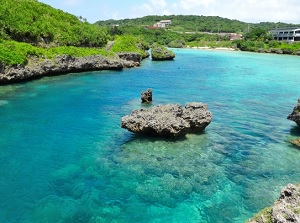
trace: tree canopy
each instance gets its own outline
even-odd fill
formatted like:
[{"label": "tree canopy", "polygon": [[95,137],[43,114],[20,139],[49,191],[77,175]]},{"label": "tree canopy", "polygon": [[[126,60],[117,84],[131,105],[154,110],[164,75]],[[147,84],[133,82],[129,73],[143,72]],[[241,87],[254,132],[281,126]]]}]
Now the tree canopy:
[{"label": "tree canopy", "polygon": [[115,25],[119,25],[120,27],[127,26],[134,26],[141,27],[148,26],[152,25],[161,20],[165,20],[170,19],[172,22],[172,24],[166,28],[174,31],[191,32],[210,32],[214,33],[223,32],[230,32],[241,33],[246,32],[250,29],[261,28],[265,30],[274,29],[277,27],[291,27],[300,26],[299,24],[274,23],[269,22],[253,23],[248,23],[236,20],[233,20],[216,16],[210,16],[184,15],[171,15],[167,16],[147,16],[139,18],[131,19],[113,20],[99,21],[95,24],[110,26]]}]

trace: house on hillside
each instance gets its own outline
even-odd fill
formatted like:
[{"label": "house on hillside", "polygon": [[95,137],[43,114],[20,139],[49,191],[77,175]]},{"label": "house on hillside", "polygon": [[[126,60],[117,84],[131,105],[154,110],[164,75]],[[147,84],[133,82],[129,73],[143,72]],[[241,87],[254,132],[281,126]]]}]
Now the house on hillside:
[{"label": "house on hillside", "polygon": [[167,26],[172,24],[171,20],[162,20],[158,22],[153,25],[153,26],[157,27],[164,28]]},{"label": "house on hillside", "polygon": [[239,40],[242,39],[242,35],[241,34],[231,33],[230,32],[229,38],[231,41],[235,40]]},{"label": "house on hillside", "polygon": [[274,30],[270,30],[269,32],[273,37],[275,40],[282,41],[289,41],[293,42],[296,41],[300,41],[300,27],[296,28],[279,28]]}]

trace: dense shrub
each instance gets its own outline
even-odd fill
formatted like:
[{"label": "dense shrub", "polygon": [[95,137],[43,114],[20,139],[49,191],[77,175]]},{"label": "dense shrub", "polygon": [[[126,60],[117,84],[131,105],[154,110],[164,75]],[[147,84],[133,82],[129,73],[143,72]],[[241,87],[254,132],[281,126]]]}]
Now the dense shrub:
[{"label": "dense shrub", "polygon": [[116,36],[115,39],[114,44],[111,49],[112,52],[133,52],[138,53],[142,55],[142,57],[146,57],[146,53],[145,50],[147,50],[149,48],[147,44],[140,38],[128,35],[123,35],[125,36]]},{"label": "dense shrub", "polygon": [[81,46],[85,46],[92,47],[105,45],[109,37],[107,29],[102,27],[83,22],[75,16],[53,8],[47,5],[34,0],[7,0],[1,2],[0,13],[0,38],[5,39],[11,39],[13,40],[37,44],[42,42],[47,44],[53,42],[58,45]]},{"label": "dense shrub", "polygon": [[51,59],[58,55],[69,55],[79,57],[91,55],[95,55],[112,56],[115,54],[106,50],[98,48],[86,48],[74,47],[70,46],[70,47],[65,46],[49,48],[42,48],[30,45],[32,44],[13,41],[8,41],[2,40],[0,43],[0,62],[6,65],[26,64],[29,58],[33,56],[40,58],[46,58]]}]

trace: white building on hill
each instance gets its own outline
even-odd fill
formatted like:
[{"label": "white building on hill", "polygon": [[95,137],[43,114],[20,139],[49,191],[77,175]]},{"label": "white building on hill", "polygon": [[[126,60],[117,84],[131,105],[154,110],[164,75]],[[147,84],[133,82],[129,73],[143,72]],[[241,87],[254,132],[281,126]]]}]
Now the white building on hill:
[{"label": "white building on hill", "polygon": [[160,20],[162,21],[155,23],[157,24],[154,24],[155,27],[159,27],[163,28],[167,26],[172,24],[171,20]]},{"label": "white building on hill", "polygon": [[271,30],[269,31],[275,40],[284,41],[300,41],[300,28],[277,28],[279,29]]}]

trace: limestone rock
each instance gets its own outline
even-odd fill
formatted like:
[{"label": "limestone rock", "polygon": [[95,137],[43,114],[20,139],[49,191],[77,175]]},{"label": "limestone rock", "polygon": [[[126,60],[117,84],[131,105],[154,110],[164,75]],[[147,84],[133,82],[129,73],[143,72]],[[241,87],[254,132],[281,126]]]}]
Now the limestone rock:
[{"label": "limestone rock", "polygon": [[57,75],[72,72],[78,72],[100,70],[120,70],[126,67],[132,67],[139,66],[141,56],[137,54],[136,55],[130,54],[124,54],[117,58],[108,58],[98,55],[94,55],[82,57],[74,57],[67,55],[61,55],[57,56],[52,60],[46,59],[40,60],[32,58],[27,65],[1,66],[0,67],[0,84],[4,84],[16,82],[37,78],[44,76]]},{"label": "limestone rock", "polygon": [[141,93],[141,97],[142,103],[148,103],[152,101],[152,89],[150,88],[148,89],[146,89],[148,90],[144,92],[143,90]]},{"label": "limestone rock", "polygon": [[300,185],[297,186],[292,184],[288,184],[287,186],[283,188],[277,201],[270,207],[265,209],[248,221],[248,223],[300,223]]},{"label": "limestone rock", "polygon": [[157,46],[152,47],[151,53],[152,59],[153,60],[173,60],[175,58],[175,54],[170,50],[169,50],[166,48],[165,47],[156,45]]},{"label": "limestone rock", "polygon": [[183,112],[182,118],[189,122],[190,126],[189,132],[197,132],[201,131],[207,127],[210,123],[212,118],[212,116],[211,112],[208,111],[208,107],[206,104],[193,102],[194,103],[189,103],[185,105],[185,108]]},{"label": "limestone rock", "polygon": [[142,59],[142,56],[140,54],[136,53],[120,53],[118,54],[119,58],[123,60],[123,63],[124,67],[134,67],[139,66]]},{"label": "limestone rock", "polygon": [[186,135],[189,132],[199,132],[205,129],[205,128],[211,121],[212,117],[211,113],[207,109],[207,105],[200,103],[194,103],[187,104],[184,108],[179,104],[175,104],[160,105],[146,109],[140,109],[134,111],[129,115],[122,117],[121,123],[121,127],[126,129],[132,132],[137,133],[148,135],[155,135],[167,137],[178,137]]},{"label": "limestone rock", "polygon": [[295,122],[296,122],[297,125],[300,126],[300,99],[298,99],[298,103],[297,104],[294,108],[291,114],[288,115],[287,119],[291,120]]},{"label": "limestone rock", "polygon": [[296,138],[298,139],[290,140],[290,142],[294,145],[300,147],[300,138]]}]

